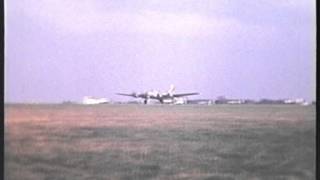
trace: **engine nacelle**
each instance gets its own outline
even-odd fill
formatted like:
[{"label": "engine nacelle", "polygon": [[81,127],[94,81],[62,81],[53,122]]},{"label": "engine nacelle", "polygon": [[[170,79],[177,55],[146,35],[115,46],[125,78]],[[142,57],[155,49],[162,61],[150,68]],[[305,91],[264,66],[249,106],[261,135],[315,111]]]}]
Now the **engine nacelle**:
[{"label": "engine nacelle", "polygon": [[137,98],[138,96],[138,95],[135,91],[134,93],[133,91],[132,96]]}]

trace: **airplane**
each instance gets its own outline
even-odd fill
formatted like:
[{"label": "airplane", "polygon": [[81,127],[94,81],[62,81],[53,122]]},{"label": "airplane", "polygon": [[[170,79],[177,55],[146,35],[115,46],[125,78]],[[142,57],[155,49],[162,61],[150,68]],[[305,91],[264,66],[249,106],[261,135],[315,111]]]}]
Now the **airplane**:
[{"label": "airplane", "polygon": [[105,104],[109,102],[110,101],[105,98],[95,98],[90,96],[86,96],[84,97],[83,98],[83,104],[88,105],[101,104]]},{"label": "airplane", "polygon": [[165,93],[161,93],[157,91],[152,90],[145,93],[136,93],[134,92],[130,94],[120,93],[116,93],[117,95],[128,96],[136,98],[140,98],[144,99],[144,104],[147,104],[149,99],[154,99],[159,100],[159,101],[162,105],[166,100],[170,100],[172,101],[176,98],[187,96],[195,95],[199,95],[199,93],[189,93],[175,94],[173,93],[175,89],[174,85],[171,85],[169,91]]}]

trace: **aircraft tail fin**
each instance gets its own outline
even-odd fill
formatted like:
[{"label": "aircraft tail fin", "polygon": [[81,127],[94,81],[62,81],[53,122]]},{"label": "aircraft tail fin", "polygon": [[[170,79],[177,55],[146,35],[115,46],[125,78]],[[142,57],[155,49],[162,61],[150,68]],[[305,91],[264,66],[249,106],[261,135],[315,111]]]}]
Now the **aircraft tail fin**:
[{"label": "aircraft tail fin", "polygon": [[170,88],[168,91],[169,94],[173,94],[174,90],[175,90],[175,86],[172,84],[171,83]]}]

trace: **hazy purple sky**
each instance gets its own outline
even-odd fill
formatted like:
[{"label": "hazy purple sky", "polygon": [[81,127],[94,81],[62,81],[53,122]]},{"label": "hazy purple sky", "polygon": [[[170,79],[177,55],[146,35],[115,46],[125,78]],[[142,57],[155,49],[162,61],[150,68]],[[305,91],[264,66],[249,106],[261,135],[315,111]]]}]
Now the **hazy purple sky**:
[{"label": "hazy purple sky", "polygon": [[117,92],[138,92],[154,89],[165,91],[171,84],[175,84],[177,93],[191,92],[196,91],[202,94],[196,98],[215,98],[221,94],[231,98],[305,98],[312,101],[315,97],[315,67],[316,63],[315,32],[315,0],[237,0],[232,1],[222,0],[112,0],[5,0],[5,102],[60,102],[64,100],[81,101],[83,96],[89,95],[99,97],[105,97],[115,100],[124,99],[113,94]]}]

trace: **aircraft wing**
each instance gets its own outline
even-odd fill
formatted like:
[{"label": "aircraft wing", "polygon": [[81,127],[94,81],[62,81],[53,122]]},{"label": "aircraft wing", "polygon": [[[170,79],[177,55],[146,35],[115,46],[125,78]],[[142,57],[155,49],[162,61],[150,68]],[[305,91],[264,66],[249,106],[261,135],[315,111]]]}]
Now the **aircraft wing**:
[{"label": "aircraft wing", "polygon": [[195,95],[199,95],[199,93],[185,93],[181,94],[173,94],[173,97],[179,97],[188,96]]},{"label": "aircraft wing", "polygon": [[135,95],[134,94],[130,94],[120,93],[115,93],[118,95],[126,96],[135,97]]}]

